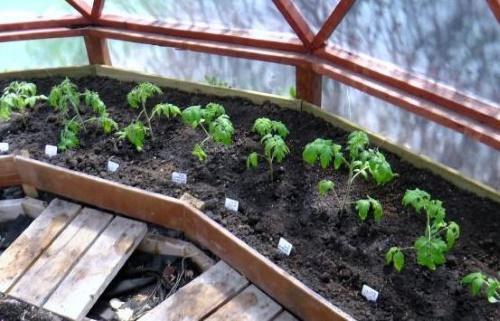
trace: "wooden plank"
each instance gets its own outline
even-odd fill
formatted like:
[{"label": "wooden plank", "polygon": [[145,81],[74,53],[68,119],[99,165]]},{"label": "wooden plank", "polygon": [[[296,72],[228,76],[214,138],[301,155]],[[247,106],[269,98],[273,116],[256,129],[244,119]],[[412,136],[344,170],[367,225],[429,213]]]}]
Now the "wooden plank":
[{"label": "wooden plank", "polygon": [[31,225],[4,251],[0,257],[0,292],[6,293],[42,253],[71,221],[81,208],[79,205],[58,199],[54,199],[39,217],[33,221]]},{"label": "wooden plank", "polygon": [[295,32],[306,48],[309,48],[314,38],[314,33],[310,28],[307,22],[301,14],[295,5],[292,0],[273,0],[273,2],[278,9],[286,20],[290,26]]},{"label": "wooden plank", "polygon": [[4,155],[0,157],[0,187],[6,187],[10,186],[19,185],[21,182],[20,178],[15,167],[14,161],[14,157],[10,155]]},{"label": "wooden plank", "polygon": [[311,49],[313,50],[323,46],[328,39],[341,22],[348,12],[356,0],[341,0],[335,7],[330,15],[324,23],[318,32],[315,36],[311,44]]},{"label": "wooden plank", "polygon": [[[70,271],[79,259],[97,238],[114,216],[94,209],[84,208],[77,216],[60,234],[54,241],[22,276],[8,293],[11,296],[36,306],[42,306],[59,284]],[[99,260],[93,263],[99,265]]]},{"label": "wooden plank", "polygon": [[[22,188],[25,195],[32,198],[38,198],[39,195],[37,189],[32,186],[28,184],[22,184]],[[30,154],[28,150],[23,149],[23,150],[20,151],[20,155],[24,157],[30,158]]]},{"label": "wooden plank", "polygon": [[500,23],[500,0],[487,0],[487,2],[493,14],[496,18],[499,23]]},{"label": "wooden plank", "polygon": [[23,210],[25,214],[33,218],[37,218],[45,209],[47,207],[47,203],[43,201],[29,197],[25,197],[27,198],[24,198],[21,205]]},{"label": "wooden plank", "polygon": [[14,31],[4,32],[0,32],[0,42],[15,41],[27,40],[44,39],[54,38],[73,37],[82,35],[82,29],[58,28],[45,28],[43,29],[28,30]]},{"label": "wooden plank", "polygon": [[111,60],[106,40],[105,38],[92,36],[88,35],[85,35],[84,38],[85,45],[88,58],[90,64],[109,65],[111,64]]},{"label": "wooden plank", "polygon": [[91,12],[91,17],[95,22],[101,16],[104,6],[105,0],[93,0],[93,4]]},{"label": "wooden plank", "polygon": [[139,321],[197,321],[202,319],[223,303],[227,301],[235,295],[248,284],[247,280],[221,260],[217,264],[182,288],[170,297],[143,316]]},{"label": "wooden plank", "polygon": [[81,14],[85,17],[90,18],[92,9],[84,0],[66,0],[69,4]]},{"label": "wooden plank", "polygon": [[43,308],[70,319],[75,320],[79,320],[85,316],[99,297],[121,268],[145,235],[147,231],[147,227],[144,223],[120,217],[116,217],[101,234],[73,268],[61,283],[43,306]]},{"label": "wooden plank", "polygon": [[22,205],[24,198],[18,199],[0,200],[0,222],[2,222],[14,219],[20,215],[21,214],[23,214],[23,210]]},{"label": "wooden plank", "polygon": [[239,321],[267,321],[271,320],[281,311],[281,307],[273,300],[256,287],[254,285],[250,285],[239,294],[224,305],[213,314],[205,320],[208,321],[231,321],[236,319]]},{"label": "wooden plank", "polygon": [[286,311],[284,311],[278,315],[273,321],[299,321],[298,319],[293,316],[293,315]]},{"label": "wooden plank", "polygon": [[313,71],[312,66],[306,67],[296,67],[296,82],[297,98],[319,106],[321,106],[322,96],[322,76],[318,74]]},{"label": "wooden plank", "polygon": [[88,23],[88,20],[80,15],[64,15],[59,17],[41,17],[35,20],[26,21],[18,22],[0,23],[0,29],[2,32],[9,31],[15,31],[35,29],[39,29],[61,27],[74,27],[80,25],[84,25]]}]

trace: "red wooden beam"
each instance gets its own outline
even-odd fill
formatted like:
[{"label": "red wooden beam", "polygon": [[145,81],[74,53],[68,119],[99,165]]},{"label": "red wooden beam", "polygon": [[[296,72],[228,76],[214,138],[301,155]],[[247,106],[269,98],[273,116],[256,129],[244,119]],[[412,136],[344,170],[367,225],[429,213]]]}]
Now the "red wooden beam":
[{"label": "red wooden beam", "polygon": [[355,54],[333,47],[330,47],[318,49],[315,53],[316,56],[337,65],[367,77],[374,80],[394,87],[416,96],[426,99],[433,103],[440,105],[460,114],[471,118],[495,129],[500,129],[500,106],[468,96],[442,84],[434,82],[426,78],[408,72],[393,65],[368,57]]},{"label": "red wooden beam", "polygon": [[65,15],[60,17],[55,18],[39,19],[30,21],[7,23],[0,23],[0,32],[9,31],[16,31],[47,28],[66,27],[72,26],[72,27],[84,25],[88,23],[87,19],[79,15]]},{"label": "red wooden beam", "polygon": [[91,12],[91,18],[94,19],[94,20],[99,18],[102,14],[103,9],[105,0],[94,0]]},{"label": "red wooden beam", "polygon": [[313,65],[313,69],[318,73],[326,76],[360,90],[368,94],[379,98],[402,108],[408,111],[419,115],[447,127],[463,133],[496,149],[500,149],[500,131],[496,130],[491,130],[483,126],[472,121],[468,118],[450,112],[424,100],[417,97],[412,97],[396,89],[391,88],[362,76],[328,64],[321,63]]},{"label": "red wooden beam", "polygon": [[261,48],[281,50],[295,52],[307,52],[298,38],[285,38],[257,36],[248,31],[240,30],[214,29],[215,28],[188,25],[180,23],[171,23],[140,19],[119,17],[114,15],[103,15],[98,21],[98,25],[134,31],[137,31],[172,36],[176,36],[204,40],[215,41]]},{"label": "red wooden beam", "polygon": [[341,22],[348,12],[356,0],[340,0],[330,15],[316,35],[313,40],[311,45],[311,49],[313,50],[318,48],[324,46],[325,42],[330,37],[333,32]]},{"label": "red wooden beam", "polygon": [[111,65],[111,61],[107,44],[106,39],[99,37],[89,35],[85,35],[84,38],[88,59],[90,64]]},{"label": "red wooden beam", "polygon": [[306,21],[297,8],[294,4],[292,0],[273,0],[274,3],[283,16],[302,42],[306,48],[309,48],[314,38],[314,34]]},{"label": "red wooden beam", "polygon": [[20,31],[16,31],[0,32],[0,42],[14,41],[43,39],[56,38],[68,37],[81,36],[83,33],[82,29],[58,28],[51,28],[47,29],[25,30]]},{"label": "red wooden beam", "polygon": [[87,18],[91,18],[91,15],[92,9],[85,1],[81,0],[66,0],[66,1],[83,16]]},{"label": "red wooden beam", "polygon": [[312,65],[309,65],[305,67],[300,66],[296,67],[296,84],[297,98],[314,104],[321,107],[322,95],[322,76],[318,74],[312,69]]},{"label": "red wooden beam", "polygon": [[500,23],[500,0],[487,0],[487,4],[488,3],[491,10],[499,23]]}]

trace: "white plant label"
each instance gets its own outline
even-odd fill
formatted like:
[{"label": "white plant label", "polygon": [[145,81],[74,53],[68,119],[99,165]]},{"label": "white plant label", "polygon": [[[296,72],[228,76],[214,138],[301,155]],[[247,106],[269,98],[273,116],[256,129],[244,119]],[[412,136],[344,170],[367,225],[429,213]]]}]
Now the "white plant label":
[{"label": "white plant label", "polygon": [[119,164],[115,162],[111,161],[108,161],[107,164],[107,170],[110,172],[116,172],[118,170],[119,166]]},{"label": "white plant label", "polygon": [[226,198],[225,201],[225,208],[229,210],[237,212],[239,207],[239,202],[236,200],[230,198]]},{"label": "white plant label", "polygon": [[1,142],[0,145],[0,152],[8,152],[9,150],[9,143]]},{"label": "white plant label", "polygon": [[187,184],[187,175],[186,173],[178,172],[172,172],[172,181],[178,184]]},{"label": "white plant label", "polygon": [[292,250],[293,246],[292,244],[282,237],[279,240],[278,246],[278,250],[282,253],[288,256],[289,256]]},{"label": "white plant label", "polygon": [[57,154],[57,146],[51,145],[46,145],[45,148],[45,154],[50,157],[56,156]]},{"label": "white plant label", "polygon": [[363,285],[361,293],[368,301],[371,301],[376,302],[377,298],[378,298],[379,292],[372,288],[367,285]]}]

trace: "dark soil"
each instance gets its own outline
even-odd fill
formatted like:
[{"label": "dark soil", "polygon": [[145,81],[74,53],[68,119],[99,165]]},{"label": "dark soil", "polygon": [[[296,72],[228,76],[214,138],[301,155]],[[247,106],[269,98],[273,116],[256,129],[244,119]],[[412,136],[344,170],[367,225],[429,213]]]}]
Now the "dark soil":
[{"label": "dark soil", "polygon": [[[239,98],[218,98],[165,88],[162,96],[149,103],[168,102],[184,107],[213,101],[224,105],[236,128],[234,144],[228,148],[213,145],[207,149],[209,157],[205,163],[198,162],[191,154],[192,147],[203,138],[203,134],[183,125],[177,120],[155,122],[154,127],[156,142],[149,141],[140,154],[129,144],[91,130],[82,135],[81,149],[48,158],[43,153],[45,144],[57,144],[61,124],[46,105],[39,106],[23,120],[18,119],[0,133],[0,139],[11,144],[11,150],[28,149],[33,158],[162,194],[178,197],[186,191],[206,202],[205,213],[310,287],[359,320],[471,320],[500,320],[500,308],[480,298],[472,298],[459,281],[467,273],[478,270],[494,275],[500,270],[500,205],[462,190],[425,170],[418,169],[394,155],[385,153],[393,168],[400,176],[390,184],[379,188],[370,182],[359,181],[354,185],[353,198],[364,197],[368,194],[379,199],[384,207],[385,217],[379,225],[371,221],[360,223],[353,213],[340,218],[337,214],[337,204],[330,198],[319,198],[316,187],[318,181],[326,177],[335,179],[339,195],[345,194],[346,171],[327,172],[304,165],[301,156],[304,145],[318,137],[330,138],[344,145],[348,134],[312,116],[278,108],[269,103],[259,106]],[[410,246],[424,230],[424,218],[402,207],[401,198],[406,189],[416,187],[426,190],[435,198],[443,200],[448,218],[462,225],[462,234],[455,249],[448,255],[447,263],[432,272],[416,265],[414,255],[408,255],[406,268],[399,274],[384,265],[384,253],[392,245]],[[292,132],[287,139],[292,154],[282,165],[276,167],[275,181],[271,183],[264,165],[253,171],[246,170],[245,155],[259,147],[257,137],[250,132],[253,121],[260,115],[283,121]],[[123,127],[134,118],[137,112],[127,107],[125,97],[134,84],[101,78],[83,78],[76,81],[81,89],[88,88],[100,92],[113,118]],[[367,302],[359,293],[364,283],[381,292],[377,303]],[[294,247],[289,257],[279,256],[276,250],[279,237],[285,237]],[[188,173],[188,185],[179,187],[170,181],[170,173],[175,170]],[[48,94],[51,87],[62,78],[35,80],[41,93]],[[224,209],[224,197],[239,199],[240,209],[237,214]],[[121,166],[115,174],[106,172],[106,162],[111,158]],[[0,88],[9,82],[1,81]]]}]

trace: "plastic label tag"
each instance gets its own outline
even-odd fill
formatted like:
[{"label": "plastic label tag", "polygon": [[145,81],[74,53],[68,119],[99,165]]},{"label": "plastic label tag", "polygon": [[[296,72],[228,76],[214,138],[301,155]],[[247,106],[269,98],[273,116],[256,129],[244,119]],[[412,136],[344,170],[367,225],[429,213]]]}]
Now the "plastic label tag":
[{"label": "plastic label tag", "polygon": [[57,146],[51,145],[46,145],[45,148],[45,154],[50,157],[56,156],[57,154]]},{"label": "plastic label tag", "polygon": [[229,210],[237,212],[239,207],[239,202],[236,200],[228,198],[226,198],[225,201],[225,208]]},{"label": "plastic label tag", "polygon": [[8,152],[9,150],[9,143],[1,142],[0,145],[0,152]]},{"label": "plastic label tag", "polygon": [[178,184],[186,184],[187,182],[187,175],[186,173],[176,172],[172,172],[172,181]]},{"label": "plastic label tag", "polygon": [[379,294],[379,292],[372,288],[367,285],[363,285],[361,293],[368,301],[373,301],[374,303],[377,299]]},{"label": "plastic label tag", "polygon": [[282,253],[288,256],[289,256],[293,247],[293,245],[285,239],[282,236],[279,240],[278,246],[278,250]]},{"label": "plastic label tag", "polygon": [[107,170],[110,172],[116,172],[118,170],[119,166],[119,164],[115,162],[111,161],[108,161],[107,164]]}]

